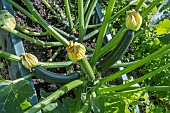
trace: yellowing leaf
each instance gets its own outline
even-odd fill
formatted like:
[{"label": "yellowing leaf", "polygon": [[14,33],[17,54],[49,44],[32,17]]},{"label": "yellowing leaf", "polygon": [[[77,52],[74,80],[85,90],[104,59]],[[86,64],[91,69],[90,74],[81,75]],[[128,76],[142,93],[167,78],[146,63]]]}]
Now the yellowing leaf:
[{"label": "yellowing leaf", "polygon": [[158,27],[155,31],[157,35],[168,34],[166,33],[170,32],[170,25],[169,27],[170,24],[170,20],[169,19],[165,19],[159,23],[158,26]]}]

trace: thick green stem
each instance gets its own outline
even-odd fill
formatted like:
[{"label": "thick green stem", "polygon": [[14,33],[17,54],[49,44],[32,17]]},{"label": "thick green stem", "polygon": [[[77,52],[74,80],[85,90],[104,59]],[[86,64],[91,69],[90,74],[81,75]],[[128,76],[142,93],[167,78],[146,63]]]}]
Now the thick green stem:
[{"label": "thick green stem", "polygon": [[85,0],[78,0],[78,12],[79,26],[79,42],[82,43],[83,42],[84,32],[84,15],[83,2]]},{"label": "thick green stem", "polygon": [[50,10],[56,17],[59,21],[59,22],[63,23],[63,21],[61,19],[60,15],[58,14],[57,13],[50,5],[46,0],[41,0],[44,5],[46,5],[47,8],[50,9]]},{"label": "thick green stem", "polygon": [[64,0],[65,7],[66,11],[67,19],[68,17],[69,24],[71,31],[73,28],[73,23],[70,11],[69,1],[68,0]]},{"label": "thick green stem", "polygon": [[38,45],[47,46],[61,46],[63,45],[59,42],[46,42],[39,40],[33,38],[21,33],[22,32],[20,32],[16,30],[12,30],[5,26],[4,26],[1,28],[9,32],[14,34],[19,37],[26,40],[36,44]]},{"label": "thick green stem", "polygon": [[82,107],[77,113],[87,113],[87,111],[89,107],[89,103],[85,103]]},{"label": "thick green stem", "polygon": [[89,63],[86,58],[83,58],[77,62],[81,63],[80,64],[85,74],[88,76],[89,80],[89,81],[93,81],[95,78],[94,72],[93,71]]},{"label": "thick green stem", "polygon": [[84,14],[89,6],[89,4],[91,0],[86,0],[84,8]]},{"label": "thick green stem", "polygon": [[90,25],[89,24],[87,28],[94,28],[102,26],[101,25],[101,23],[98,24]]},{"label": "thick green stem", "polygon": [[95,49],[94,49],[90,47],[87,47],[86,45],[86,50],[89,52],[94,52]]},{"label": "thick green stem", "polygon": [[116,46],[121,39],[124,34],[127,30],[125,26],[125,25],[124,23],[122,27],[118,32],[106,45],[102,47],[98,56],[98,58],[99,58],[110,51],[112,49]]},{"label": "thick green stem", "polygon": [[122,63],[118,64],[114,64],[110,67],[113,68],[126,67],[130,66],[131,65],[136,63],[137,62],[139,61],[133,61],[135,62]]},{"label": "thick green stem", "polygon": [[92,89],[88,90],[88,92],[86,94],[86,99],[83,106],[82,107],[77,113],[90,113],[88,112],[87,112],[91,105],[90,106],[91,96]]},{"label": "thick green stem", "polygon": [[138,11],[141,7],[145,0],[140,0],[137,6],[135,7],[135,11]]},{"label": "thick green stem", "polygon": [[118,17],[119,19],[119,16],[123,14],[124,12],[125,14],[125,12],[130,6],[134,4],[135,3],[131,3],[129,4],[119,11],[112,16],[111,17],[109,21],[109,23],[111,23],[117,19]]},{"label": "thick green stem", "polygon": [[12,83],[16,83],[22,80],[26,80],[34,76],[34,73],[32,73],[28,75],[18,79],[12,81]]},{"label": "thick green stem", "polygon": [[33,106],[33,107],[29,109],[25,112],[23,113],[36,113],[40,110],[44,108],[46,106],[60,97],[64,94],[76,87],[82,85],[86,80],[86,78],[80,78],[82,79],[75,80],[65,85],[50,95],[41,101],[37,104]]},{"label": "thick green stem", "polygon": [[100,82],[101,84],[115,79],[122,75],[127,73],[141,66],[141,65],[145,65],[143,64],[147,63],[152,60],[156,58],[170,53],[170,49],[168,48],[170,48],[170,44],[165,46],[164,47],[150,55],[134,64],[128,67],[123,70],[120,71],[116,73],[106,77],[102,79],[101,80]]},{"label": "thick green stem", "polygon": [[44,32],[38,33],[40,32],[34,32],[28,31],[28,30],[21,27],[17,25],[16,24],[16,29],[17,29],[22,32],[28,35],[35,36],[43,36],[48,35],[48,32]]},{"label": "thick green stem", "polygon": [[131,86],[132,85],[136,84],[147,79],[148,78],[149,78],[157,74],[163,70],[169,67],[170,67],[170,63],[168,64],[163,66],[159,68],[154,71],[151,72],[139,78],[138,78],[131,82],[123,84],[118,86],[105,88],[100,88],[100,91],[103,92],[114,91],[124,89]]},{"label": "thick green stem", "polygon": [[50,57],[52,58],[48,59],[48,62],[52,62],[57,56],[60,50],[61,50],[60,46],[56,51],[55,49],[55,53]]},{"label": "thick green stem", "polygon": [[6,52],[1,50],[0,51],[0,56],[9,60],[16,61],[16,62],[20,62],[20,57]]},{"label": "thick green stem", "polygon": [[143,90],[144,89],[149,92],[158,91],[165,91],[163,92],[168,91],[170,91],[170,86],[148,86],[144,87],[136,86],[131,86],[133,87],[129,87],[125,89],[121,90],[121,92],[115,92],[118,93],[127,93],[135,91]]},{"label": "thick green stem", "polygon": [[97,2],[99,1],[97,0],[93,0],[91,4],[89,9],[85,18],[85,22],[84,25],[85,23],[84,28],[85,32],[86,32],[90,19],[95,7]]},{"label": "thick green stem", "polygon": [[44,68],[56,68],[67,67],[71,65],[72,64],[74,63],[71,61],[66,61],[64,62],[40,62],[38,63],[39,67]]},{"label": "thick green stem", "polygon": [[59,29],[60,28],[52,27],[63,36],[69,38],[75,38],[75,36],[73,35],[71,35],[65,32],[64,31]]},{"label": "thick green stem", "polygon": [[155,1],[151,3],[149,7],[142,12],[141,16],[144,18],[145,18],[150,11],[157,5],[160,3],[160,0],[155,0]]},{"label": "thick green stem", "polygon": [[65,46],[68,46],[69,44],[68,40],[67,40],[56,31],[52,28],[52,26],[47,23],[40,15],[34,7],[32,3],[31,4],[30,0],[23,0],[25,4],[29,10],[39,22],[43,27],[45,29],[55,38]]},{"label": "thick green stem", "polygon": [[84,36],[83,41],[85,41],[91,38],[97,34],[98,32],[99,34],[100,29],[99,28],[95,30]]},{"label": "thick green stem", "polygon": [[115,0],[110,0],[109,4],[107,8],[106,13],[104,17],[104,19],[102,23],[98,37],[97,44],[96,42],[96,47],[95,51],[91,60],[91,64],[93,68],[94,67],[96,62],[99,57],[98,56],[100,52],[100,50],[102,46],[104,37],[107,29],[109,20],[111,16],[114,6],[115,2]]},{"label": "thick green stem", "polygon": [[74,113],[76,113],[80,110],[81,106],[81,101],[82,103],[81,99],[82,87],[80,86],[77,87],[76,95],[75,104]]}]

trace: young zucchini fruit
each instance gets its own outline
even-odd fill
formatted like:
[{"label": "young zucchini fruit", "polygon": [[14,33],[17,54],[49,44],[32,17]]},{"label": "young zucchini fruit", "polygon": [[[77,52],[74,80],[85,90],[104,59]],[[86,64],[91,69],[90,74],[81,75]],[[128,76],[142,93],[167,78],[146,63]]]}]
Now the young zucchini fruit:
[{"label": "young zucchini fruit", "polygon": [[121,58],[121,57],[126,51],[132,41],[134,37],[134,31],[132,30],[128,30],[124,35],[120,41],[112,51],[110,51],[110,53],[102,60],[97,64],[97,70],[101,72],[104,71],[108,70],[113,64]]},{"label": "young zucchini fruit", "polygon": [[56,73],[50,72],[46,70],[39,67],[34,67],[33,70],[35,72],[35,76],[46,81],[50,83],[67,83],[74,80],[79,78],[80,76],[77,72],[71,73],[67,75],[64,75]]}]

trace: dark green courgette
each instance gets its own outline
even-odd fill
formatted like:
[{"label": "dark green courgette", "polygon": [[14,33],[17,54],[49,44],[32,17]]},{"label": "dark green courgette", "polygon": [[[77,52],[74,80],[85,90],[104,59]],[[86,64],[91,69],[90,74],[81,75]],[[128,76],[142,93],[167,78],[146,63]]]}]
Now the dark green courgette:
[{"label": "dark green courgette", "polygon": [[121,57],[126,51],[132,41],[134,37],[134,31],[132,30],[128,30],[124,35],[120,41],[116,46],[104,59],[99,62],[97,66],[97,70],[103,72],[101,71],[105,71],[109,69],[111,65],[112,66],[116,61],[118,61]]},{"label": "dark green courgette", "polygon": [[74,80],[79,78],[80,76],[77,72],[71,73],[67,75],[63,75],[56,73],[50,72],[46,70],[39,67],[34,67],[33,70],[35,72],[35,76],[46,81],[50,83],[67,83]]}]

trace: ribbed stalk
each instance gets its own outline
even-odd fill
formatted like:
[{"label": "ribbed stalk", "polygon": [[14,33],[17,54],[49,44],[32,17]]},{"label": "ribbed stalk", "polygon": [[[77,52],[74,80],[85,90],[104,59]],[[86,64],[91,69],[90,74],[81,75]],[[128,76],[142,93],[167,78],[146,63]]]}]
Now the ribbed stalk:
[{"label": "ribbed stalk", "polygon": [[83,1],[85,0],[78,0],[78,12],[79,26],[79,42],[82,43],[83,42],[84,32],[84,14]]},{"label": "ribbed stalk", "polygon": [[144,2],[146,0],[140,0],[138,4],[135,8],[135,11],[138,11]]},{"label": "ribbed stalk", "polygon": [[139,61],[132,61],[134,62],[122,63],[118,64],[114,64],[110,67],[113,68],[126,67],[127,67],[138,62]]},{"label": "ribbed stalk", "polygon": [[89,4],[91,0],[86,0],[84,8],[84,13],[86,13],[86,11],[89,6]]},{"label": "ribbed stalk", "polygon": [[148,56],[136,63],[128,67],[123,70],[120,71],[116,73],[111,75],[104,78],[100,81],[101,84],[115,79],[122,75],[127,73],[139,67],[152,60],[156,58],[170,53],[170,49],[168,48],[170,48],[170,44],[165,46],[159,50]]},{"label": "ribbed stalk", "polygon": [[34,76],[34,73],[32,73],[23,77],[12,81],[12,83],[16,83],[22,80],[26,80]]},{"label": "ribbed stalk", "polygon": [[67,33],[62,30],[58,29],[60,28],[53,27],[55,30],[63,36],[67,38],[75,38],[74,35],[71,35]]},{"label": "ribbed stalk", "polygon": [[100,50],[102,46],[104,38],[108,25],[109,20],[111,16],[114,6],[115,2],[115,0],[110,0],[109,4],[107,8],[106,13],[104,17],[104,19],[101,26],[97,41],[95,51],[91,60],[91,63],[92,67],[96,65],[95,64],[98,58],[99,58],[98,55],[100,54]]},{"label": "ribbed stalk", "polygon": [[86,16],[85,17],[85,21],[84,25],[85,23],[84,28],[85,32],[86,32],[90,19],[95,7],[97,2],[99,1],[97,0],[93,0],[90,6]]},{"label": "ribbed stalk", "polygon": [[100,29],[99,28],[95,30],[84,36],[83,41],[87,40],[91,38],[97,34],[98,32],[99,34]]},{"label": "ribbed stalk", "polygon": [[49,58],[47,62],[52,62],[57,56],[58,55],[60,50],[61,50],[61,47],[57,48],[59,49],[56,49],[54,53],[51,57],[52,58]]},{"label": "ribbed stalk", "polygon": [[39,67],[44,68],[56,68],[67,67],[71,65],[72,64],[74,63],[71,61],[66,61],[64,62],[40,62],[38,63]]},{"label": "ribbed stalk", "polygon": [[42,33],[29,31],[28,30],[21,27],[17,25],[16,24],[16,29],[17,29],[22,32],[28,35],[35,36],[43,36],[48,35],[48,32],[40,32]]},{"label": "ribbed stalk", "polygon": [[[163,92],[168,91],[170,91],[170,86],[148,86],[144,87],[136,86],[131,86],[133,87],[129,87],[123,90],[120,91],[122,92],[114,92],[117,93],[123,94],[122,93],[124,94],[125,93],[136,92],[134,91],[144,90],[144,89],[149,92],[158,91],[165,91]],[[125,90],[125,91],[124,92],[124,90]]]},{"label": "ribbed stalk", "polygon": [[83,87],[79,86],[77,88],[76,95],[75,104],[74,113],[78,113],[76,112],[79,111],[81,107],[82,102],[81,104],[82,101],[81,100],[82,88]]},{"label": "ribbed stalk", "polygon": [[93,81],[95,78],[94,72],[93,71],[89,63],[86,58],[82,58],[82,59],[78,61],[82,68],[84,72],[88,77],[89,81]]},{"label": "ribbed stalk", "polygon": [[66,11],[66,15],[68,19],[70,28],[72,31],[73,27],[73,23],[70,11],[69,1],[68,0],[64,0],[65,7]]},{"label": "ribbed stalk", "polygon": [[94,28],[102,26],[101,25],[101,23],[98,24],[88,25],[87,29],[88,28]]},{"label": "ribbed stalk", "polygon": [[170,63],[168,64],[167,64],[157,69],[156,70],[149,73],[141,77],[134,80],[134,81],[123,84],[118,86],[105,88],[100,88],[100,91],[103,92],[114,91],[124,89],[130,87],[130,86],[145,80],[148,78],[149,78],[157,74],[163,70],[169,67],[170,67]]},{"label": "ribbed stalk", "polygon": [[63,23],[63,21],[61,19],[60,15],[58,14],[57,13],[50,5],[46,0],[41,0],[44,5],[54,14],[59,21],[59,22]]},{"label": "ribbed stalk", "polygon": [[151,3],[149,7],[142,12],[141,15],[144,19],[150,11],[157,5],[158,5],[158,2],[159,4],[161,0],[155,0],[155,1]]},{"label": "ribbed stalk", "polygon": [[26,40],[36,44],[38,45],[47,46],[62,46],[62,43],[58,42],[46,42],[39,40],[33,38],[21,33],[22,32],[20,32],[16,30],[12,30],[5,26],[4,26],[1,28],[9,32],[14,34],[19,37]]},{"label": "ribbed stalk", "polygon": [[125,25],[124,23],[122,27],[115,36],[105,45],[101,48],[100,52],[101,53],[97,56],[100,57],[107,53],[117,45],[121,39],[123,35],[127,30],[125,26]]},{"label": "ribbed stalk", "polygon": [[43,27],[45,29],[55,38],[65,46],[68,46],[69,44],[69,42],[62,36],[56,31],[52,28],[52,26],[47,23],[40,15],[34,7],[31,1],[29,0],[23,0],[25,4],[29,10],[33,15],[39,22],[39,25],[40,23]]},{"label": "ribbed stalk", "polygon": [[81,78],[83,79],[75,80],[65,85],[56,91],[54,92],[50,95],[41,101],[37,104],[35,105],[31,108],[24,112],[25,113],[36,113],[40,110],[44,108],[46,106],[60,97],[64,94],[76,87],[82,85],[86,80],[86,78]]},{"label": "ribbed stalk", "polygon": [[2,50],[0,50],[0,56],[9,60],[15,61],[18,62],[20,61],[20,57],[9,53]]}]

